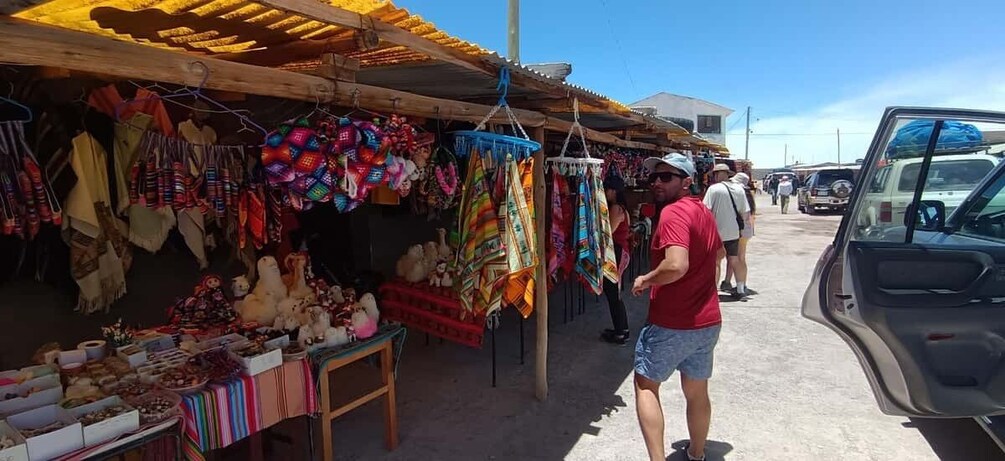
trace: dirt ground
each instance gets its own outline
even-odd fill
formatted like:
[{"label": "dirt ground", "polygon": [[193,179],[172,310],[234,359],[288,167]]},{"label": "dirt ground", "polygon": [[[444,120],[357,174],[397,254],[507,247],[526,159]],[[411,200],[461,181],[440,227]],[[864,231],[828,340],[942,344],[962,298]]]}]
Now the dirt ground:
[{"label": "dirt ground", "polygon": [[[825,460],[991,460],[1005,458],[973,420],[912,420],[880,414],[856,358],[842,341],[825,328],[800,317],[800,301],[816,258],[834,235],[840,216],[781,215],[763,195],[754,238],[751,243],[749,285],[761,293],[746,302],[723,302],[724,325],[716,354],[715,373],[710,385],[714,411],[708,460],[820,459]],[[636,421],[631,380],[633,346],[612,346],[598,341],[598,333],[611,323],[604,301],[587,295],[585,313],[565,323],[565,290],[557,289],[550,300],[550,398],[543,403],[533,397],[534,318],[525,321],[526,364],[519,364],[519,320],[512,312],[505,316],[496,340],[498,356],[498,387],[492,389],[490,340],[481,351],[432,340],[428,346],[422,334],[412,334],[407,341],[398,375],[401,446],[394,452],[384,451],[381,406],[371,404],[334,422],[336,460],[638,460],[647,457]],[[664,386],[663,399],[669,460],[687,458],[677,447],[687,439],[683,401],[675,377]],[[634,333],[642,326],[647,305],[642,299],[629,299],[629,311]]]}]

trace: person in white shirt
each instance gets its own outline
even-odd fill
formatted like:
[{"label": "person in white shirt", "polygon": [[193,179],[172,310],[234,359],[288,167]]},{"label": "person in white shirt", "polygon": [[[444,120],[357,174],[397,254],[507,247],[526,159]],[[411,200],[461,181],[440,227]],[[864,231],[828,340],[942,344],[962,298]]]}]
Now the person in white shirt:
[{"label": "person in white shirt", "polygon": [[[739,244],[742,230],[750,212],[744,191],[741,187],[728,181],[732,173],[727,164],[716,164],[712,171],[712,179],[715,183],[706,190],[703,202],[711,211],[715,218],[718,230],[726,252],[727,266],[737,280],[736,289],[733,293],[739,300],[747,297],[746,289],[747,267],[739,257]],[[731,291],[729,280],[724,280],[720,286],[720,290]],[[717,271],[716,279],[718,283],[720,271]]]},{"label": "person in white shirt", "polygon": [[789,176],[783,176],[778,186],[778,193],[780,200],[782,214],[787,214],[788,206],[790,197],[794,192],[795,188]]}]

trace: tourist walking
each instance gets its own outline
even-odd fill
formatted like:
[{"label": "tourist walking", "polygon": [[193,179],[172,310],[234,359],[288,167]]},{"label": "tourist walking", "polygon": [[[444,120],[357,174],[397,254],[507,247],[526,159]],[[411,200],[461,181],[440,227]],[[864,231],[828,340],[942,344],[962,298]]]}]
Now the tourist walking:
[{"label": "tourist walking", "polygon": [[719,336],[721,321],[718,296],[714,285],[718,263],[722,256],[723,248],[714,217],[707,207],[689,191],[696,170],[692,161],[680,154],[669,154],[661,158],[648,158],[643,165],[649,172],[655,200],[661,207],[651,246],[653,270],[635,279],[632,293],[638,295],[650,289],[650,302],[647,323],[640,333],[635,352],[634,381],[637,413],[650,461],[666,460],[663,413],[659,393],[661,383],[669,379],[676,369],[681,373],[680,381],[686,404],[686,415],[690,441],[686,449],[688,459],[703,460],[711,416],[711,404],[708,393],[708,384],[713,368],[713,352]]},{"label": "tourist walking", "polygon": [[[734,274],[737,282],[735,289],[730,283],[728,278],[724,279],[719,287],[723,291],[732,293],[736,298],[741,300],[746,297],[746,287],[747,269],[739,257],[739,248],[741,232],[745,227],[746,217],[749,211],[745,194],[742,188],[728,180],[732,172],[726,164],[717,164],[712,171],[714,183],[707,189],[704,199],[704,203],[711,211],[716,220],[718,231],[726,252],[727,270]],[[715,283],[719,283],[718,272]]]},{"label": "tourist walking", "polygon": [[[623,180],[619,177],[611,175],[604,182],[604,186],[608,205],[612,236],[619,274],[619,280],[628,264],[629,254],[629,247],[628,243],[631,224],[624,193],[625,186]],[[625,344],[630,337],[626,308],[621,296],[620,282],[613,282],[604,278],[603,287],[604,294],[607,300],[612,320],[613,328],[604,330],[601,336],[604,341],[616,344]]]},{"label": "tourist walking", "polygon": [[[754,225],[756,209],[756,203],[753,192],[748,186],[750,180],[749,176],[741,172],[733,175],[732,182],[738,186],[743,188],[745,195],[749,211],[745,216],[744,226],[740,233],[738,256],[741,265],[748,268],[748,276],[749,274],[749,267],[746,257],[749,240],[754,236]],[[726,275],[723,284],[727,291],[730,291],[729,281],[733,278],[733,268],[727,265]],[[746,286],[746,280],[744,280],[746,295],[757,294],[748,286]],[[736,296],[735,291],[732,295]]]},{"label": "tourist walking", "polygon": [[787,214],[790,197],[795,192],[795,188],[788,175],[782,177],[777,189],[781,204],[781,214]]}]

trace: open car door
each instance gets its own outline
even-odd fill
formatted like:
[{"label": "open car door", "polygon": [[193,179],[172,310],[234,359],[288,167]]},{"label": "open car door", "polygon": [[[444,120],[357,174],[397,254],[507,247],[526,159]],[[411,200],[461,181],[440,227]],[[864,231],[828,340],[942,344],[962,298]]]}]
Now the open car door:
[{"label": "open car door", "polygon": [[[889,211],[881,209],[879,219],[865,219],[867,187],[856,188],[835,239],[819,261],[803,301],[802,315],[830,327],[848,343],[859,359],[883,413],[927,417],[956,417],[1005,414],[1005,164],[992,169],[940,168],[932,157],[982,152],[1000,157],[1005,149],[1005,113],[962,110],[915,108],[888,108],[885,113],[862,167],[859,184],[871,184],[879,169],[899,161],[922,158],[921,167],[911,176],[896,178],[901,186],[913,191],[913,200],[902,222],[892,222]],[[968,194],[958,206],[948,208],[943,202],[922,198],[937,190]]]}]

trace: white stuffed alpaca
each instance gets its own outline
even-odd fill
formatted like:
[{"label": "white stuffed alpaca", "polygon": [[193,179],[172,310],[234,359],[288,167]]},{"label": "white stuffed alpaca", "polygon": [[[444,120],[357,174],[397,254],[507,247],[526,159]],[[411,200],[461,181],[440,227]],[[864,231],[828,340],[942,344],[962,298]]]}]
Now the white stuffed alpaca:
[{"label": "white stuffed alpaca", "polygon": [[398,276],[412,283],[417,283],[423,281],[428,273],[425,267],[424,252],[422,245],[414,245],[409,248],[406,254],[401,257],[397,262],[396,267],[396,272]]},{"label": "white stuffed alpaca", "polygon": [[350,343],[351,339],[347,328],[343,326],[333,327],[326,330],[325,335],[325,339],[326,347],[335,347],[345,345]]},{"label": "white stuffed alpaca", "polygon": [[341,286],[337,285],[333,285],[329,290],[330,295],[332,302],[338,305],[345,303],[345,300]]},{"label": "white stuffed alpaca", "polygon": [[429,285],[436,287],[441,287],[445,276],[446,275],[447,263],[441,260],[442,261],[437,262],[435,269],[429,275]]},{"label": "white stuffed alpaca", "polygon": [[358,307],[364,310],[369,318],[376,322],[379,320],[379,312],[374,295],[370,293],[365,293],[357,303]]},{"label": "white stuffed alpaca", "polygon": [[256,322],[262,325],[273,325],[278,314],[278,303],[287,298],[287,289],[282,280],[278,264],[272,256],[265,256],[258,261],[257,268],[260,277],[251,294],[235,306],[244,322]]},{"label": "white stuffed alpaca", "polygon": [[321,336],[322,338],[325,334],[327,329],[331,328],[331,317],[328,312],[319,306],[310,307],[310,313],[312,321],[311,326],[312,331],[315,337]]},{"label": "white stuffed alpaca", "polygon": [[439,259],[438,256],[438,247],[437,243],[433,241],[428,241],[423,246],[423,261],[426,273],[431,274],[435,271]]}]

